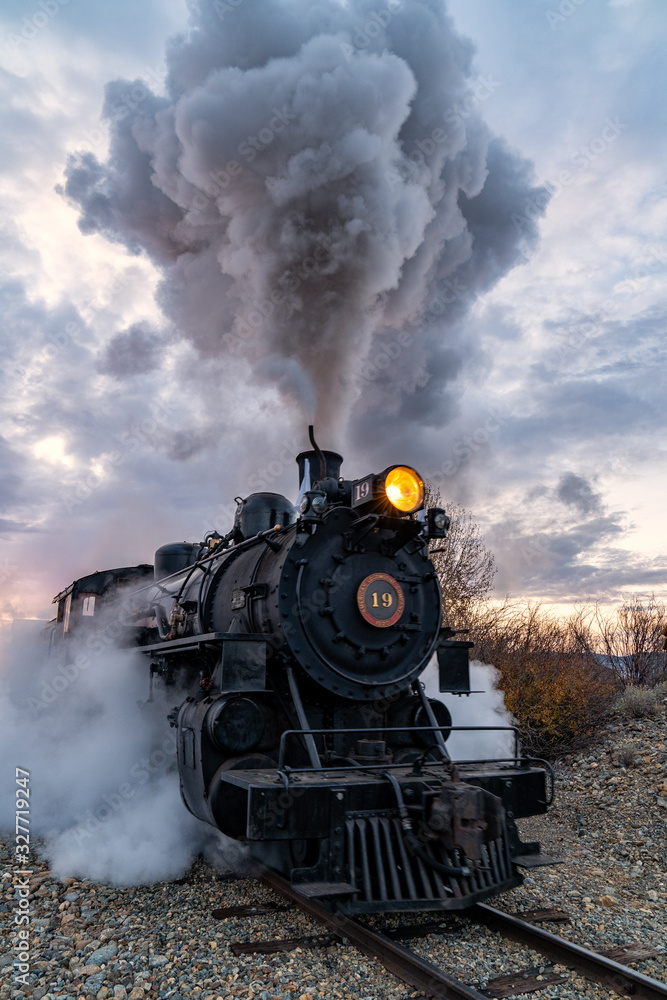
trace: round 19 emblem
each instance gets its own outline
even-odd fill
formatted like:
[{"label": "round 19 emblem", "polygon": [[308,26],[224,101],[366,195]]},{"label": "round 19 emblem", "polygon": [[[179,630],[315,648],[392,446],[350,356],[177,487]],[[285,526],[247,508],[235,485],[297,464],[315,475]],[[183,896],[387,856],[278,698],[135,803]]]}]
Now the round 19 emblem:
[{"label": "round 19 emblem", "polygon": [[400,618],[405,608],[405,599],[399,583],[389,574],[381,573],[374,573],[365,578],[360,585],[357,592],[357,601],[358,607],[364,619],[372,625],[380,628],[394,625]]}]

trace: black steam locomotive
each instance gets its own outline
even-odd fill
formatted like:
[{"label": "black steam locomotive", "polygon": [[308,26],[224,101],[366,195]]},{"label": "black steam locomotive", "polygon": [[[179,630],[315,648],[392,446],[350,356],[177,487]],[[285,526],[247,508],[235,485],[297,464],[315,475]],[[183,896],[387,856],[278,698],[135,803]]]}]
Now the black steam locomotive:
[{"label": "black steam locomotive", "polygon": [[[444,703],[427,697],[419,676],[437,652],[441,692],[470,693],[467,643],[441,624],[441,588],[428,552],[428,541],[445,538],[449,522],[443,509],[424,510],[424,485],[416,471],[401,465],[353,482],[340,478],[341,456],[320,450],[312,438],[313,450],[298,455],[301,490],[297,508],[281,494],[257,493],[239,501],[234,526],[224,538],[214,531],[202,543],[165,545],[156,552],[155,564],[97,573],[76,582],[57,597],[56,637],[82,631],[116,599],[118,628],[147,656],[151,676],[188,693],[169,718],[176,729],[182,799],[194,815],[248,846],[253,854],[288,876],[301,891],[345,912],[462,908],[522,883],[518,869],[550,861],[539,854],[539,843],[521,843],[514,819],[545,812],[554,788],[543,763],[518,755],[503,760],[452,762],[446,746],[453,722]],[[121,603],[122,584],[132,584]]]}]

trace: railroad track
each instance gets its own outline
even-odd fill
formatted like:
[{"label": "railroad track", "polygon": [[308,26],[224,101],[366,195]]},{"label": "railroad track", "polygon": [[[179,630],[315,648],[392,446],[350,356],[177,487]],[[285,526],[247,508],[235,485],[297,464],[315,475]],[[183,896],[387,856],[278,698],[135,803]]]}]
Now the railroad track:
[{"label": "railroad track", "polygon": [[[501,997],[543,988],[564,978],[557,974],[540,973],[540,969],[529,969],[515,975],[497,978],[494,989],[480,990],[465,984],[443,970],[423,959],[386,933],[370,928],[355,918],[329,912],[319,900],[305,897],[283,877],[268,869],[262,869],[256,874],[264,883],[304,912],[324,925],[329,933],[304,941],[304,947],[330,944],[338,938],[346,938],[361,951],[377,960],[389,971],[428,997],[439,999],[458,997],[464,1000],[488,1000],[492,996]],[[639,1000],[667,1000],[667,986],[630,968],[617,959],[636,960],[647,955],[630,946],[622,956],[623,948],[613,949],[613,956],[596,953],[520,918],[503,912],[486,904],[478,904],[463,914],[459,914],[543,955],[548,959],[570,969],[624,997],[630,996]],[[252,947],[256,950],[276,950],[280,942],[266,942],[267,948]],[[409,928],[405,935],[395,934],[406,937],[417,936],[417,928]],[[301,942],[286,942],[287,946],[295,947]],[[438,924],[429,924],[430,930],[437,929]]]}]

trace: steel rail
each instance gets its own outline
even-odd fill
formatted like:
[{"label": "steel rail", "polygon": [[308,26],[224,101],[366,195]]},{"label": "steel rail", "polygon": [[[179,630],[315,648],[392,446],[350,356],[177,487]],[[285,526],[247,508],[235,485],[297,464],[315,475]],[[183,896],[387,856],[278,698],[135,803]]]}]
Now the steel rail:
[{"label": "steel rail", "polygon": [[435,1000],[449,1000],[456,997],[466,1000],[488,1000],[483,993],[460,982],[381,933],[365,926],[354,919],[345,915],[329,912],[318,899],[305,897],[284,878],[271,870],[262,869],[256,874],[263,882],[281,895],[290,899],[303,911],[347,939],[362,952],[378,961],[398,978]]},{"label": "steel rail", "polygon": [[[388,971],[434,1000],[457,997],[467,1000],[487,1000],[484,994],[473,987],[466,985],[383,934],[364,925],[352,917],[329,911],[318,899],[304,896],[282,876],[269,869],[261,868],[256,874],[265,884],[293,902],[304,912],[347,939],[364,953],[378,960]],[[567,968],[576,970],[588,979],[606,986],[622,997],[631,996],[640,1000],[667,1000],[667,985],[651,978],[624,965],[486,904],[480,903],[456,914],[481,924],[520,944],[535,950]]]},{"label": "steel rail", "polygon": [[624,997],[630,996],[644,1000],[665,1000],[667,996],[667,985],[651,978],[603,955],[599,954],[535,925],[483,903],[478,903],[461,914],[508,938],[533,949],[562,965],[577,970],[586,978],[602,984]]}]

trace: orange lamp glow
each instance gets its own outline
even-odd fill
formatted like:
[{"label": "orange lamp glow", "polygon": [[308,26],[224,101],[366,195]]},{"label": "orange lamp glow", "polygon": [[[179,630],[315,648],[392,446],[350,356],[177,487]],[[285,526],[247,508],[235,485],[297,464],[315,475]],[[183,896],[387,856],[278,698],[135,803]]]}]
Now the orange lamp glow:
[{"label": "orange lamp glow", "polygon": [[385,478],[385,492],[392,505],[403,513],[411,513],[419,509],[423,505],[424,497],[424,485],[422,479],[413,469],[403,466],[397,466],[389,471]]}]

